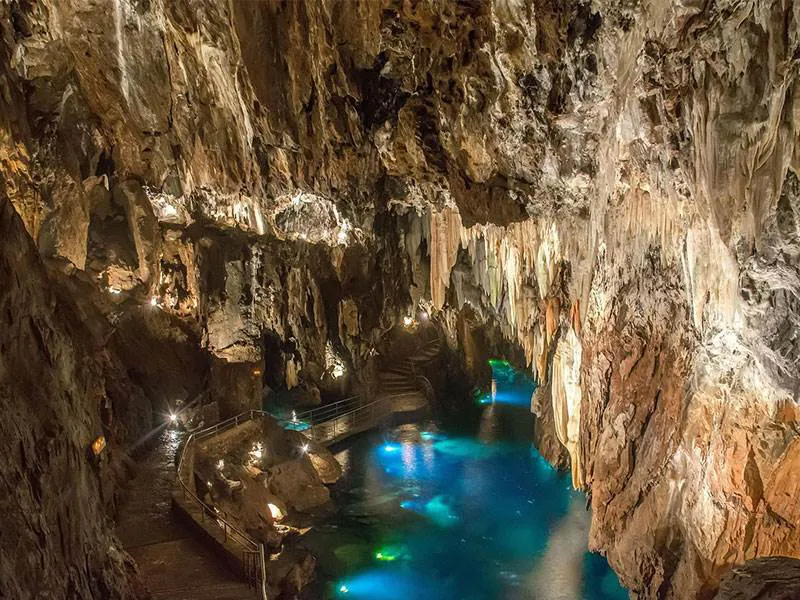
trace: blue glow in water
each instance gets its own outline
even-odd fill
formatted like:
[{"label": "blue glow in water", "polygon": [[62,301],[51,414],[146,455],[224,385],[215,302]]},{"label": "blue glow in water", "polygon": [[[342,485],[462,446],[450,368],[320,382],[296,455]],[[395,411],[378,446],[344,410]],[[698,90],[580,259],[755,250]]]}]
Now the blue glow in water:
[{"label": "blue glow in water", "polygon": [[442,588],[442,584],[434,579],[421,575],[400,567],[388,566],[376,569],[364,571],[344,580],[336,586],[336,598],[349,598],[356,599],[371,598],[383,600],[411,600],[436,597],[426,595]]},{"label": "blue glow in water", "polygon": [[589,519],[583,495],[571,490],[569,474],[554,470],[528,441],[533,424],[528,405],[534,384],[500,363],[497,396],[504,401],[484,407],[475,435],[431,433],[426,427],[404,427],[389,435],[389,442],[378,433],[358,439],[349,446],[349,467],[341,490],[335,492],[337,504],[346,508],[327,532],[314,529],[303,540],[318,554],[319,580],[329,582],[327,589],[315,591],[310,598],[351,598],[361,600],[553,600],[620,600],[628,597],[603,557],[587,553]]},{"label": "blue glow in water", "polygon": [[306,422],[298,420],[296,421],[291,420],[287,420],[281,422],[282,427],[287,430],[300,431],[304,431],[310,429],[311,425]]},{"label": "blue glow in water", "polygon": [[441,495],[433,498],[426,502],[415,500],[406,500],[399,503],[402,509],[415,512],[425,517],[432,523],[440,527],[454,527],[460,519],[453,509],[451,502],[447,497]]},{"label": "blue glow in water", "polygon": [[439,441],[434,444],[434,448],[438,453],[461,459],[471,458],[474,459],[486,458],[496,455],[502,451],[502,448],[496,445],[483,444],[478,441],[471,438],[455,438]]}]

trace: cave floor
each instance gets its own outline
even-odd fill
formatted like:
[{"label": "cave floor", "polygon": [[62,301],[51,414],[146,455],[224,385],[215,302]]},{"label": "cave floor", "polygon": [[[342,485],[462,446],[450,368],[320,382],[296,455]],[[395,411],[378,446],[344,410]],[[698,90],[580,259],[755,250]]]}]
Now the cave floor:
[{"label": "cave floor", "polygon": [[164,430],[150,453],[138,464],[139,470],[129,485],[126,501],[121,505],[117,528],[117,533],[125,548],[136,561],[143,579],[152,593],[153,600],[241,600],[254,597],[253,591],[222,563],[218,557],[198,540],[187,526],[175,519],[171,510],[171,495],[175,478],[174,456],[180,439],[180,433]]}]

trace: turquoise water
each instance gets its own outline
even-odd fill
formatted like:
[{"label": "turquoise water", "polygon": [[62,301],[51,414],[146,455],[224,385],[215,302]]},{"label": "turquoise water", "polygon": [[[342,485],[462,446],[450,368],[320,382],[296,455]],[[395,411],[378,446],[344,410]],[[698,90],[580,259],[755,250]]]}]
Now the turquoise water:
[{"label": "turquoise water", "polygon": [[616,600],[628,597],[603,558],[586,552],[589,519],[583,495],[571,489],[569,475],[554,471],[529,442],[533,421],[528,408],[534,384],[512,371],[505,374],[493,364],[497,386],[493,404],[469,403],[474,409],[438,423],[409,424],[359,437],[336,454],[345,467],[345,479],[333,493],[340,510],[305,537],[305,542],[318,557],[318,584],[309,597],[375,600]]}]

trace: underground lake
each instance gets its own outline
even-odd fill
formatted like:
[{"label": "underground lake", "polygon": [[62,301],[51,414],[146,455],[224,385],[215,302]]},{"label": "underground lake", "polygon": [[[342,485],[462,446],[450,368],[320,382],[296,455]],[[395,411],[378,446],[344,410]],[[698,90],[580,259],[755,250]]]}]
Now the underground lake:
[{"label": "underground lake", "polygon": [[590,518],[584,495],[572,489],[569,474],[558,472],[544,460],[530,440],[533,417],[529,409],[534,383],[501,362],[492,364],[495,384],[490,392],[476,395],[470,411],[435,410],[435,418],[411,419],[357,437],[332,449],[346,472],[332,492],[338,510],[316,525],[302,541],[317,557],[317,582],[306,591],[305,598],[376,600],[620,600],[628,597],[603,557],[586,551]]}]

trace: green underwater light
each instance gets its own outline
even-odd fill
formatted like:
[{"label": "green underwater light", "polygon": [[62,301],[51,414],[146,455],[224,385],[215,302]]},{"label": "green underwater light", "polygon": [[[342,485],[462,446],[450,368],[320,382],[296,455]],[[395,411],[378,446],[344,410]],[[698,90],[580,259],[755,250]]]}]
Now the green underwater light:
[{"label": "green underwater light", "polygon": [[384,562],[393,562],[402,559],[409,559],[410,555],[407,547],[403,544],[395,544],[393,545],[386,545],[378,549],[378,550],[375,554],[375,559]]},{"label": "green underwater light", "polygon": [[512,368],[510,364],[507,360],[499,359],[489,359],[488,361],[489,365],[493,368],[510,369]]},{"label": "green underwater light", "polygon": [[482,405],[492,404],[492,397],[490,392],[486,392],[477,396],[476,399],[477,404]]}]

